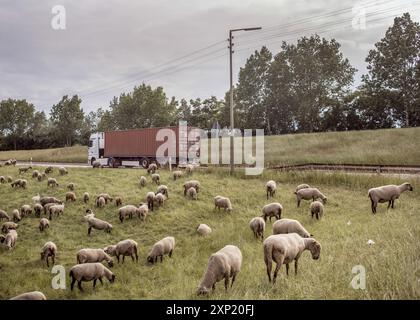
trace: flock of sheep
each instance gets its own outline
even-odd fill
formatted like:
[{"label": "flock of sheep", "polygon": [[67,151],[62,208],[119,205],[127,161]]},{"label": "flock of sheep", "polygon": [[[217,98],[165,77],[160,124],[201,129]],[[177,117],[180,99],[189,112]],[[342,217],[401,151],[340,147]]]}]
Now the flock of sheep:
[{"label": "flock of sheep", "polygon": [[[264,259],[269,282],[275,283],[279,269],[284,264],[288,275],[290,263],[294,262],[296,275],[298,268],[298,261],[304,250],[309,250],[313,259],[318,259],[321,251],[321,245],[304,227],[299,221],[282,217],[283,206],[278,201],[263,206],[261,215],[252,219],[249,224],[255,238],[263,240]],[[79,289],[83,291],[82,282],[93,281],[93,287],[104,278],[112,283],[117,276],[101,262],[106,263],[109,268],[113,267],[113,256],[120,262],[120,256],[123,264],[126,256],[130,256],[133,262],[138,262],[138,243],[131,238],[103,248],[87,248],[79,250],[76,255],[77,264],[70,269],[71,287],[72,291],[76,282]],[[51,226],[51,220],[65,212],[65,203],[54,197],[37,195],[32,198],[34,205],[23,204],[20,210],[15,209],[9,214],[0,208],[0,220],[7,220],[1,227],[0,241],[9,249],[15,247],[18,237],[18,222],[33,213],[40,218],[39,227],[40,233]],[[241,249],[233,245],[227,245],[210,256],[206,271],[197,289],[197,294],[206,294],[215,289],[216,282],[224,280],[225,290],[232,285],[241,269],[242,261]],[[167,185],[160,185],[160,177],[157,165],[152,163],[147,170],[152,182],[157,185],[157,192],[148,192],[145,201],[136,206],[131,204],[124,205],[121,197],[113,197],[106,193],[97,195],[94,202],[96,207],[101,208],[114,201],[117,207],[118,218],[121,223],[136,216],[141,220],[146,221],[149,210],[153,211],[155,207],[162,207],[169,198],[169,191]],[[299,207],[302,200],[311,200],[310,211],[312,217],[318,220],[323,217],[327,198],[321,191],[306,184],[298,185],[295,192],[297,207]],[[414,189],[408,182],[399,186],[391,185],[369,189],[368,194],[371,201],[372,213],[376,213],[377,203],[389,202],[388,207],[394,208],[394,201],[405,191]],[[147,263],[155,263],[160,259],[162,263],[164,254],[171,257],[175,248],[175,238],[169,236],[155,243],[147,256]],[[97,218],[91,209],[87,209],[84,218],[90,235],[93,229],[111,233],[113,226],[108,222]],[[55,243],[49,241],[41,248],[41,258],[49,266],[50,261],[54,264],[58,249]],[[54,167],[47,167],[42,174],[37,170],[32,171],[32,177],[40,182],[47,178],[47,186],[52,188],[60,186],[56,178],[48,177],[53,171]],[[196,180],[190,180],[183,183],[184,196],[196,201],[201,187],[200,182]],[[229,198],[218,195],[214,199],[215,210],[224,209],[227,213],[233,210],[232,204]],[[13,179],[9,177],[0,176],[0,184],[10,183],[12,188],[26,188],[29,182],[25,179]],[[21,294],[11,299],[46,299],[45,295],[37,290]],[[275,197],[277,186],[275,181],[271,180],[266,183],[266,198]],[[77,201],[74,183],[70,183],[64,201],[69,202]],[[187,165],[185,171],[173,171],[173,180],[179,179],[184,175],[191,175],[194,169],[193,165]],[[210,234],[212,230],[207,224],[200,224],[197,229],[197,233],[203,236]],[[276,219],[272,226],[273,234],[264,239],[264,234],[267,220]],[[141,187],[145,187],[149,180],[143,175],[138,182]],[[82,199],[87,205],[90,200],[89,193],[85,192]],[[68,175],[67,169],[61,166],[58,170],[60,175]],[[19,174],[27,173],[32,167],[19,168]],[[13,165],[17,163],[10,159],[5,165]],[[272,276],[272,261],[277,264]]]}]

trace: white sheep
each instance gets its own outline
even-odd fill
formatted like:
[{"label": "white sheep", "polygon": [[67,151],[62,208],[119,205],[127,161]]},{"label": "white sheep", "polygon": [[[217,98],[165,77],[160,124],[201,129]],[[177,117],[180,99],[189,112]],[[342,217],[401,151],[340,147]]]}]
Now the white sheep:
[{"label": "white sheep", "polygon": [[189,175],[191,175],[194,169],[194,166],[191,164],[187,164],[185,168],[186,173]]},{"label": "white sheep", "polygon": [[260,217],[256,217],[252,219],[249,224],[250,228],[253,232],[254,233],[254,237],[258,239],[260,236],[262,241],[264,239],[265,223],[264,219]]},{"label": "white sheep", "polygon": [[232,206],[229,198],[220,196],[219,195],[214,198],[215,208],[216,210],[216,208],[220,210],[220,208],[223,208],[229,212],[233,211],[232,210]]},{"label": "white sheep", "polygon": [[156,195],[157,194],[163,194],[163,195],[167,197],[165,198],[169,198],[168,193],[168,187],[165,185],[160,185],[157,189]]},{"label": "white sheep", "polygon": [[141,203],[138,208],[137,212],[138,214],[138,218],[144,221],[147,219],[148,211],[148,205],[143,203]]},{"label": "white sheep", "polygon": [[32,200],[34,204],[40,203],[41,196],[38,194],[36,196],[32,197]]},{"label": "white sheep", "polygon": [[324,206],[322,202],[318,201],[315,201],[310,204],[311,217],[313,218],[315,214],[317,220],[319,220],[319,218],[323,216],[324,210]]},{"label": "white sheep", "polygon": [[155,198],[156,196],[154,192],[148,192],[146,196],[146,200],[149,210],[152,210],[153,211],[154,204]]},{"label": "white sheep", "polygon": [[239,248],[233,245],[228,245],[226,246],[210,256],[204,276],[197,290],[197,295],[203,294],[207,294],[211,290],[215,290],[216,283],[224,279],[225,281],[225,289],[228,290],[229,282],[230,278],[232,278],[231,287],[232,287],[238,273],[240,272],[242,263],[242,254]]},{"label": "white sheep", "polygon": [[88,192],[85,192],[83,195],[83,200],[85,204],[89,202],[90,198],[90,196]]},{"label": "white sheep", "polygon": [[136,241],[130,239],[126,239],[117,243],[116,245],[111,245],[104,248],[104,251],[111,256],[116,256],[119,264],[120,260],[120,256],[122,256],[122,263],[124,263],[125,257],[126,256],[130,256],[134,263],[134,261],[138,262],[138,245]]},{"label": "white sheep", "polygon": [[273,180],[271,180],[266,183],[266,193],[267,199],[268,201],[269,197],[274,197],[274,196],[276,192],[277,188],[276,182]]},{"label": "white sheep", "polygon": [[96,199],[96,207],[102,208],[106,205],[106,201],[105,198],[101,197],[100,197]]},{"label": "white sheep", "polygon": [[412,191],[414,190],[411,184],[406,182],[398,186],[396,185],[388,185],[369,189],[368,194],[369,199],[370,197],[371,203],[371,209],[373,214],[375,214],[377,210],[376,209],[378,203],[388,202],[388,208],[394,208],[394,201],[399,198],[402,193],[406,191]]},{"label": "white sheep", "polygon": [[156,164],[154,163],[152,163],[148,166],[147,173],[151,174],[150,173],[154,174],[157,169],[158,169]]},{"label": "white sheep", "polygon": [[183,173],[182,171],[178,170],[177,171],[173,171],[173,179],[174,181],[182,177]]},{"label": "white sheep", "polygon": [[200,235],[205,236],[211,233],[212,231],[212,229],[206,224],[200,224],[197,228],[197,233]]},{"label": "white sheep", "polygon": [[29,292],[23,293],[12,298],[9,299],[11,300],[47,300],[46,296],[41,292],[39,291],[31,291],[33,292]]},{"label": "white sheep", "polygon": [[159,193],[160,194],[156,194],[154,200],[156,203],[158,207],[163,206],[164,206],[164,201],[165,203],[166,197],[164,195]]},{"label": "white sheep", "polygon": [[36,203],[33,208],[35,214],[38,218],[41,214],[43,209],[43,207],[40,203]]},{"label": "white sheep", "polygon": [[6,235],[7,236],[1,235],[0,236],[0,243],[4,243],[9,250],[11,250],[16,244],[18,236],[16,230],[14,229],[9,229]]},{"label": "white sheep", "polygon": [[40,173],[38,170],[34,170],[32,173],[32,178],[39,178],[37,177],[41,174]]},{"label": "white sheep", "polygon": [[112,202],[113,201],[113,197],[112,197],[107,193],[103,193],[99,194],[96,198],[96,202],[100,197],[103,197],[105,199],[105,203],[108,204],[108,202]]},{"label": "white sheep", "polygon": [[170,258],[171,257],[175,246],[175,238],[173,237],[166,237],[161,240],[155,243],[148,255],[146,260],[150,263],[156,263],[159,256],[161,263],[163,260],[163,255],[164,255],[168,254]]},{"label": "white sheep", "polygon": [[314,200],[321,199],[325,204],[327,201],[327,197],[320,192],[317,188],[305,188],[298,190],[296,193],[297,203],[297,207],[299,207],[302,199],[316,201]]},{"label": "white sheep", "polygon": [[50,241],[49,241],[45,243],[41,251],[41,260],[45,260],[47,264],[47,267],[49,267],[49,257],[51,257],[53,265],[55,264],[55,256],[56,256],[58,251],[57,248],[56,244]]},{"label": "white sheep", "polygon": [[187,191],[187,194],[191,199],[196,200],[198,199],[198,197],[196,189],[194,187],[190,187]]},{"label": "white sheep", "polygon": [[17,224],[13,222],[9,221],[4,223],[3,222],[1,229],[2,232],[5,233],[9,232],[9,230],[15,230],[20,226]]},{"label": "white sheep", "polygon": [[310,185],[306,184],[301,184],[297,186],[295,191],[294,194],[295,194],[300,190],[302,189],[311,188]]},{"label": "white sheep", "polygon": [[45,218],[41,218],[40,220],[39,227],[40,232],[42,232],[47,228],[49,228],[49,220]]},{"label": "white sheep", "polygon": [[152,175],[151,174],[152,182],[155,182],[153,183],[159,184],[160,180],[160,175],[156,173],[154,173]]},{"label": "white sheep", "polygon": [[103,230],[108,233],[111,233],[113,226],[109,223],[100,219],[93,217],[95,216],[90,216],[92,217],[87,218],[88,226],[88,235],[90,235],[92,229],[101,230]]},{"label": "white sheep", "polygon": [[64,167],[59,167],[59,173],[60,175],[64,175],[68,174],[68,172],[66,168]]},{"label": "white sheep", "polygon": [[200,184],[199,181],[195,180],[191,180],[186,182],[185,182],[183,186],[184,188],[184,196],[186,196],[188,188],[194,187],[198,193],[200,188]]},{"label": "white sheep", "polygon": [[86,248],[78,251],[76,255],[77,263],[79,264],[90,263],[106,261],[109,267],[113,267],[113,261],[111,257],[102,249],[96,249]]},{"label": "white sheep", "polygon": [[32,210],[31,206],[27,205],[23,205],[20,210],[22,218],[31,214],[32,214],[33,210]]},{"label": "white sheep", "polygon": [[137,215],[139,214],[138,211],[139,210],[136,206],[132,205],[127,205],[118,209],[118,213],[119,219],[121,223],[126,219],[128,218],[132,219],[133,215]]},{"label": "white sheep", "polygon": [[47,187],[58,187],[59,185],[56,179],[54,178],[48,178],[47,183]]},{"label": "white sheep", "polygon": [[266,221],[267,221],[268,216],[271,222],[271,218],[274,217],[278,220],[281,219],[281,215],[283,210],[283,206],[280,203],[276,202],[275,203],[271,203],[264,206],[262,210],[262,216],[265,222]]},{"label": "white sheep", "polygon": [[102,278],[104,277],[108,279],[111,284],[115,281],[115,275],[101,263],[95,262],[97,263],[92,263],[78,264],[72,267],[69,274],[71,279],[71,290],[73,290],[75,282],[77,281],[79,290],[83,291],[81,284],[82,282],[93,281],[93,288],[95,288],[98,278],[102,285],[103,283]]},{"label": "white sheep", "polygon": [[141,176],[139,181],[140,187],[145,187],[147,183],[147,178],[143,176]]},{"label": "white sheep", "polygon": [[22,217],[20,212],[18,211],[20,210],[14,209],[11,214],[12,216],[13,221],[17,222],[21,221]]},{"label": "white sheep", "polygon": [[64,204],[60,205],[59,205],[56,204],[49,207],[49,220],[52,220],[52,216],[55,215],[58,217],[62,214],[64,213],[65,206]]},{"label": "white sheep", "polygon": [[49,203],[60,204],[64,203],[58,199],[54,197],[41,197],[39,202],[40,202],[41,205],[44,206]]},{"label": "white sheep", "polygon": [[303,238],[295,232],[290,234],[278,234],[269,236],[263,243],[264,251],[264,259],[266,266],[269,282],[271,282],[272,261],[276,262],[276,268],[274,272],[273,283],[275,283],[277,276],[277,274],[282,264],[286,264],[286,272],[288,276],[289,265],[294,259],[295,263],[295,274],[297,274],[298,266],[298,260],[303,252],[303,251],[308,250],[310,251],[313,259],[316,260],[320,258],[321,246],[319,242],[312,238]]},{"label": "white sheep", "polygon": [[8,222],[10,219],[10,218],[8,214],[4,210],[0,210],[0,222],[2,219],[6,219]]},{"label": "white sheep", "polygon": [[284,219],[277,220],[273,225],[273,234],[285,234],[296,233],[300,235],[301,237],[305,238],[312,237],[312,236],[303,226],[299,221],[293,219],[289,219],[283,218]]}]

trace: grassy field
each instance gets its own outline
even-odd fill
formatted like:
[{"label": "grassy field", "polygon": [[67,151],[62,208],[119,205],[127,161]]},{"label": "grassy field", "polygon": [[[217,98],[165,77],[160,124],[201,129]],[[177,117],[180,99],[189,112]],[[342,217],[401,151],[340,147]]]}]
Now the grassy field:
[{"label": "grassy field", "polygon": [[[312,163],[345,164],[403,165],[420,165],[420,128],[408,128],[406,129],[393,129],[339,132],[269,136],[265,137],[265,163],[270,166],[279,165]],[[87,148],[82,146],[75,147],[56,149],[21,151],[10,151],[0,152],[0,160],[15,158],[22,161],[29,161],[32,156],[32,161],[69,162],[87,163]]]},{"label": "grassy field", "polygon": [[[401,183],[398,177],[387,178],[382,176],[311,173],[284,173],[265,171],[262,177],[248,178],[239,173],[232,178],[222,171],[210,169],[194,173],[193,177],[203,184],[197,201],[183,199],[182,184],[185,178],[174,182],[168,171],[160,171],[162,182],[169,187],[169,198],[164,208],[153,211],[146,224],[134,219],[120,223],[117,218],[117,208],[112,204],[102,209],[93,208],[97,217],[109,221],[115,227],[110,235],[96,230],[88,238],[86,223],[81,221],[85,209],[93,207],[93,200],[86,207],[79,197],[87,190],[92,196],[102,192],[123,196],[124,204],[138,204],[143,201],[147,192],[157,187],[150,184],[142,190],[137,184],[138,176],[146,174],[144,170],[110,169],[95,170],[89,169],[69,169],[69,176],[57,177],[61,187],[53,190],[47,189],[46,182],[35,182],[26,174],[29,185],[27,190],[14,190],[8,185],[0,185],[0,208],[9,212],[30,201],[37,193],[64,198],[67,183],[74,182],[79,199],[74,203],[69,203],[61,217],[52,220],[50,229],[41,234],[37,228],[39,218],[29,217],[20,222],[17,246],[9,252],[0,246],[0,299],[6,299],[25,291],[40,290],[50,299],[420,299],[420,179],[409,180],[414,186],[414,192],[407,192],[397,201],[395,209],[387,211],[383,203],[375,216],[370,213],[370,203],[366,193],[369,187],[390,183]],[[255,240],[248,224],[251,218],[259,215],[263,204],[278,200],[284,207],[283,217],[299,219],[322,245],[321,260],[312,260],[308,251],[301,256],[299,274],[287,277],[282,266],[275,286],[269,283],[266,274],[261,241]],[[94,290],[91,283],[84,283],[85,293],[69,290],[68,269],[76,263],[76,252],[83,247],[100,248],[127,238],[135,239],[139,244],[139,263],[135,264],[129,259],[112,269],[116,276],[114,285],[105,281]],[[243,255],[243,264],[234,286],[226,292],[221,281],[216,287],[216,291],[208,297],[196,297],[195,291],[204,273],[209,255],[228,244],[238,245]],[[304,182],[319,187],[328,197],[325,215],[320,221],[312,220],[309,213],[309,203],[305,202],[297,209],[293,192],[296,185]],[[48,240],[56,242],[59,251],[56,263],[66,267],[67,290],[55,290],[51,288],[52,273],[39,256],[41,247]],[[153,266],[146,265],[146,256],[154,242],[168,235],[174,236],[177,242],[173,258],[164,257],[164,262]],[[352,269],[356,265],[363,265],[366,270],[366,290],[356,290],[351,287]],[[213,198],[218,194],[230,197],[234,209],[231,214],[214,211]],[[276,179],[280,190],[274,200],[266,200],[264,186],[267,179]],[[199,223],[206,223],[213,228],[213,233],[207,237],[200,237],[194,232]],[[17,177],[17,168],[2,167],[0,174]],[[265,237],[271,234],[272,223],[267,222]],[[366,243],[370,238],[376,243],[370,246]]]}]

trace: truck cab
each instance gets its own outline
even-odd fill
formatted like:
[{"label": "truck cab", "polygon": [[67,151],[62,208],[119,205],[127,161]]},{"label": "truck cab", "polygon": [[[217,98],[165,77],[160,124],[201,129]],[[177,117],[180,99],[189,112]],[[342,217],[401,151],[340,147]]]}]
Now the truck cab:
[{"label": "truck cab", "polygon": [[89,141],[88,152],[88,163],[91,164],[97,160],[101,162],[101,164],[106,165],[107,165],[108,159],[104,159],[104,148],[105,144],[104,133],[102,132],[97,132],[99,133],[95,133],[91,134]]}]

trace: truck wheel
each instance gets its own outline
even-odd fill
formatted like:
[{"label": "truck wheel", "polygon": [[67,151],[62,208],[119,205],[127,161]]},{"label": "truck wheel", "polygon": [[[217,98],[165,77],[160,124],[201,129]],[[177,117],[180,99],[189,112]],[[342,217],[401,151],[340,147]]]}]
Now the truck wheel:
[{"label": "truck wheel", "polygon": [[150,163],[150,159],[146,158],[142,158],[140,161],[140,165],[145,169],[147,169]]}]

